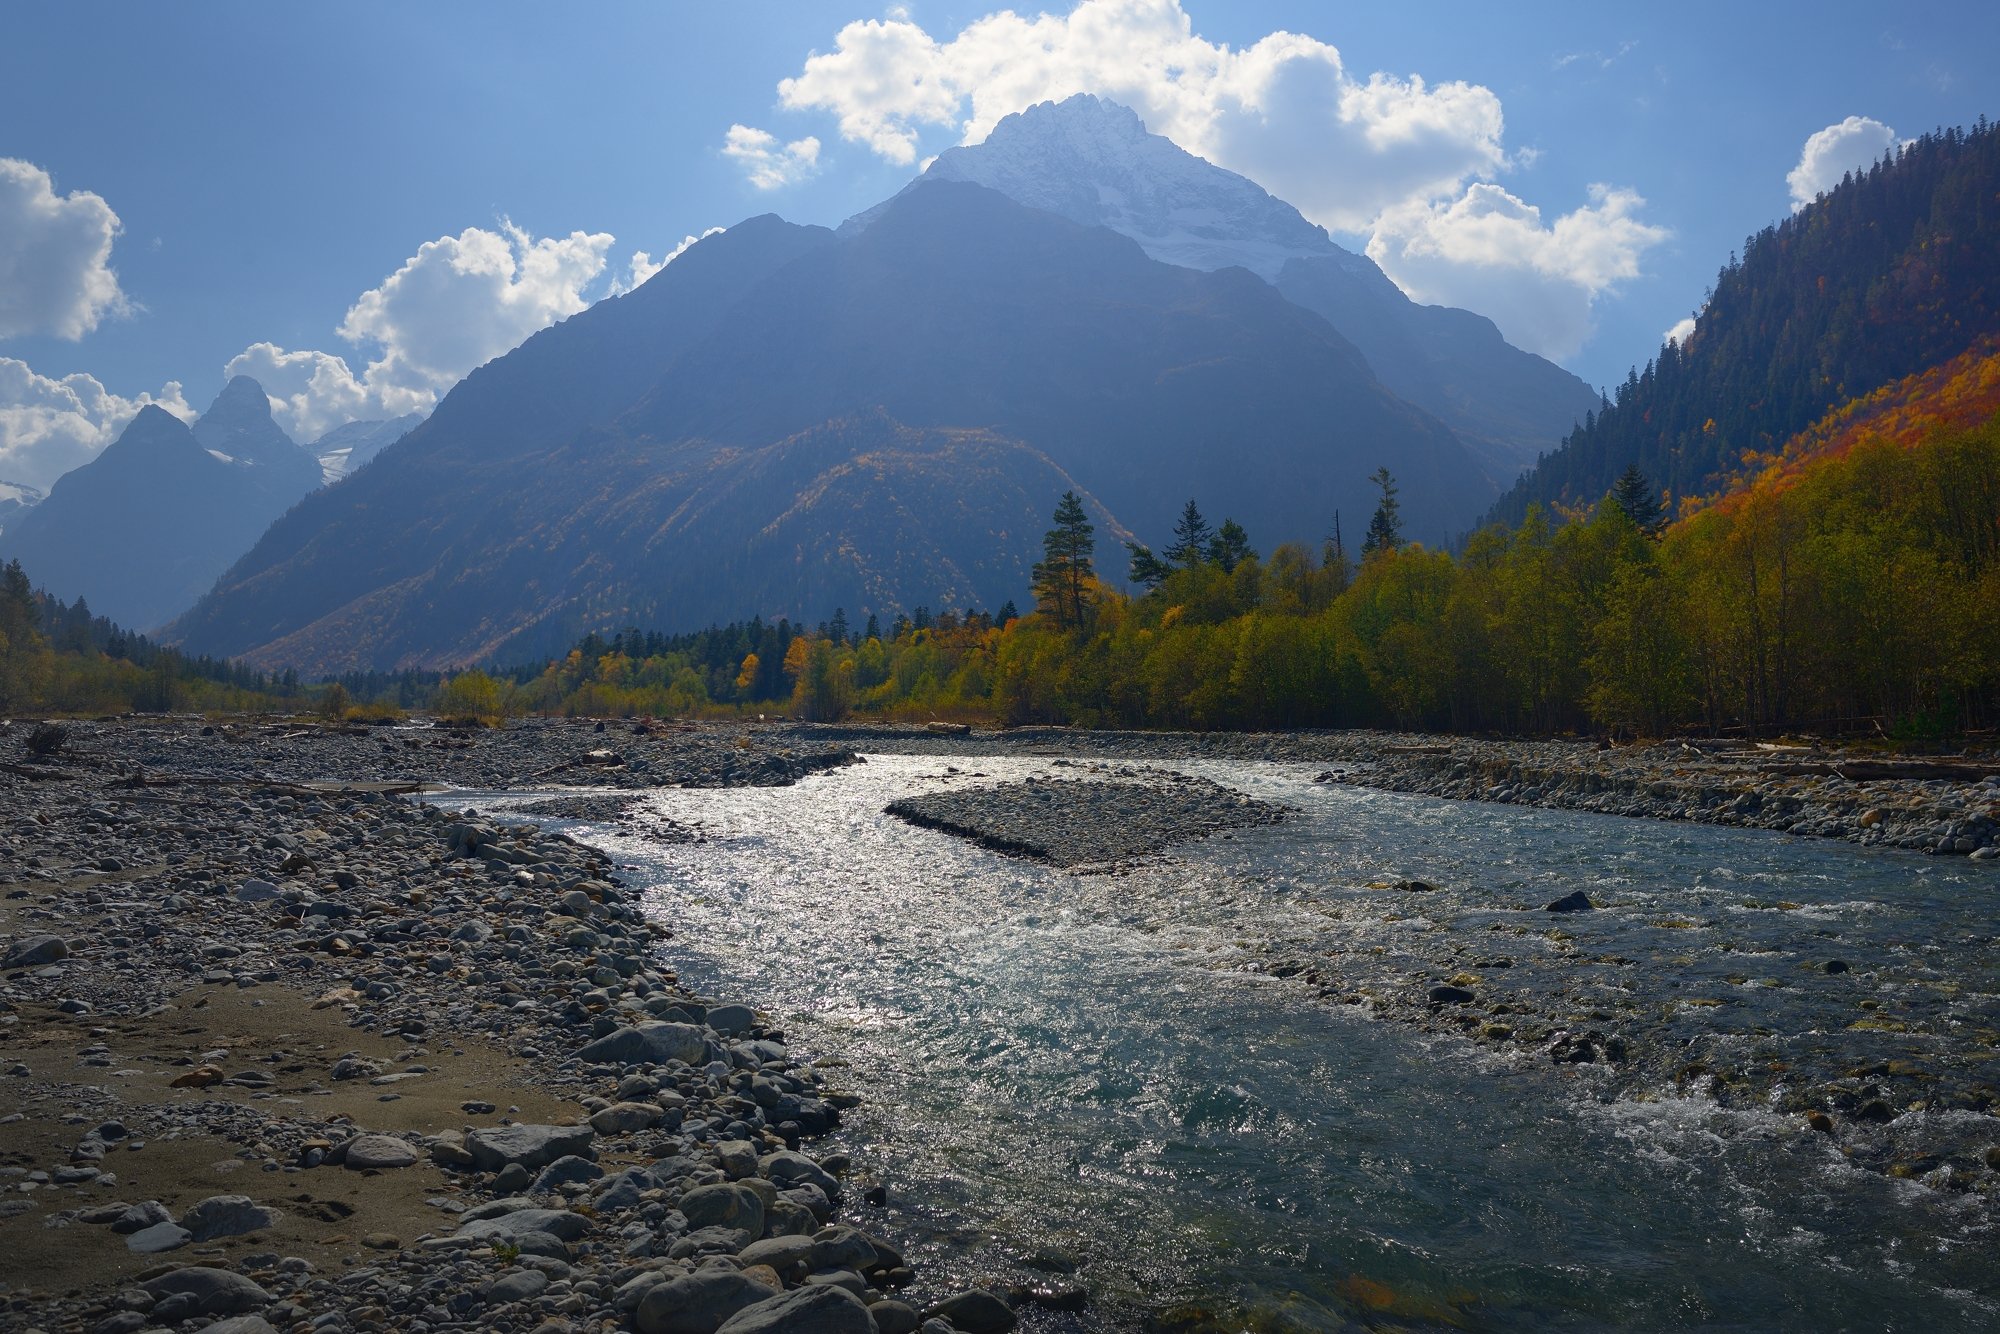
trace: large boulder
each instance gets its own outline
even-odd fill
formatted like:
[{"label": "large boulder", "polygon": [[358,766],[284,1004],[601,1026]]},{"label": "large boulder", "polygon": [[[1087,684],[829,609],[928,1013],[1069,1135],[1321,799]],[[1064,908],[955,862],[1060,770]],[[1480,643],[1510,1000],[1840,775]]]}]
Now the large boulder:
[{"label": "large boulder", "polygon": [[712,1334],[741,1310],[773,1298],[773,1289],[734,1269],[717,1267],[658,1284],[645,1294],[637,1309],[636,1322],[640,1334]]},{"label": "large boulder", "polygon": [[688,1024],[664,1022],[649,1022],[617,1029],[588,1044],[577,1052],[579,1059],[592,1063],[657,1064],[677,1060],[692,1066],[704,1065],[720,1056],[720,1049],[704,1028]]},{"label": "large boulder", "polygon": [[20,938],[14,942],[0,961],[0,969],[34,967],[58,961],[66,957],[69,952],[66,941],[55,935],[39,934]]},{"label": "large boulder", "polygon": [[704,1018],[707,1026],[726,1037],[734,1037],[750,1031],[756,1024],[755,1014],[749,1007],[738,1004],[726,1004],[709,1008]]},{"label": "large boulder", "polygon": [[748,1186],[732,1182],[698,1187],[682,1197],[679,1207],[686,1219],[690,1231],[716,1226],[747,1231],[753,1239],[762,1235],[764,1230],[764,1205],[757,1193]]},{"label": "large boulder", "polygon": [[588,1155],[595,1132],[589,1125],[561,1126],[517,1124],[476,1130],[466,1137],[465,1146],[479,1171],[496,1171],[514,1162],[529,1170],[541,1168],[561,1157]]},{"label": "large boulder", "polygon": [[759,1161],[758,1168],[761,1175],[770,1181],[783,1192],[804,1183],[816,1186],[830,1199],[839,1197],[840,1187],[837,1179],[806,1154],[787,1149],[764,1155]]},{"label": "large boulder", "polygon": [[876,1324],[866,1305],[852,1294],[837,1286],[802,1287],[739,1311],[721,1326],[718,1334],[876,1334]]},{"label": "large boulder", "polygon": [[141,1283],[140,1287],[157,1300],[186,1294],[195,1298],[194,1313],[200,1315],[233,1315],[254,1311],[273,1302],[273,1295],[248,1278],[227,1270],[204,1267],[190,1267],[172,1271]]},{"label": "large boulder", "polygon": [[591,1221],[586,1216],[566,1210],[528,1208],[465,1223],[456,1232],[457,1237],[512,1242],[534,1233],[542,1233],[565,1242],[578,1240],[588,1229]]}]

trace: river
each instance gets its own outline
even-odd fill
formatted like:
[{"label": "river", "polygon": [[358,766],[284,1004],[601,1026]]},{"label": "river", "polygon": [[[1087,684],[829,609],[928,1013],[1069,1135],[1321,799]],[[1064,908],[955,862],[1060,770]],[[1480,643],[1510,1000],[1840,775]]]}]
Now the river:
[{"label": "river", "polygon": [[[1700,1043],[1831,1067],[1879,1035],[1870,1016],[1916,1005],[1924,1032],[1989,1033],[1995,1025],[1994,867],[1740,830],[1417,798],[1312,782],[1311,766],[1209,762],[1173,766],[1297,811],[1286,823],[1178,847],[1113,874],[1074,874],[1012,859],[884,815],[889,800],[950,785],[1071,772],[1035,757],[874,757],[787,788],[657,791],[648,808],[704,833],[699,843],[660,843],[636,827],[570,826],[615,853],[655,916],[678,933],[667,955],[693,987],[770,1011],[797,1048],[840,1057],[865,1101],[841,1133],[862,1178],[887,1187],[887,1208],[856,1207],[859,1222],[907,1245],[920,1270],[958,1280],[1030,1279],[1090,1292],[1086,1316],[1036,1316],[1041,1327],[1596,1329],[2000,1329],[2000,1280],[1988,1193],[1943,1190],[1862,1167],[1794,1114],[1550,1062],[1540,1054],[1423,1029],[1269,972],[1273,958],[1321,959],[1343,987],[1389,986],[1424,959],[1461,958],[1521,987],[1577,1000],[1575,974],[1538,971],[1534,951],[1582,949],[1619,965],[1585,1002],[1651,1042]],[[1895,1107],[1897,1124],[1991,1145],[1995,1122],[1970,1110]],[[1606,906],[1551,934],[1538,906],[1579,888]],[[1966,1036],[1951,1068],[1991,1071],[1992,1045]],[[1438,886],[1420,895],[1383,888],[1410,879]]]}]

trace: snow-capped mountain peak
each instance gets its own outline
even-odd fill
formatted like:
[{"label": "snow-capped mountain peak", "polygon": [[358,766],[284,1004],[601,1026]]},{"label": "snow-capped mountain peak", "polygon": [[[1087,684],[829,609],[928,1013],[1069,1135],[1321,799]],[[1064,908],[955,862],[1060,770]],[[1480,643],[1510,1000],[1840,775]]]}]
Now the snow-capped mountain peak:
[{"label": "snow-capped mountain peak", "polygon": [[1240,265],[1271,281],[1289,259],[1344,256],[1366,266],[1367,262],[1334,244],[1324,230],[1247,178],[1217,166],[1148,131],[1138,115],[1124,106],[1085,93],[1057,102],[1045,102],[1003,118],[983,143],[944,151],[927,169],[925,178],[968,181],[994,189],[1020,202],[1089,225],[1103,226],[1135,239],[1156,260],[1205,271]]}]

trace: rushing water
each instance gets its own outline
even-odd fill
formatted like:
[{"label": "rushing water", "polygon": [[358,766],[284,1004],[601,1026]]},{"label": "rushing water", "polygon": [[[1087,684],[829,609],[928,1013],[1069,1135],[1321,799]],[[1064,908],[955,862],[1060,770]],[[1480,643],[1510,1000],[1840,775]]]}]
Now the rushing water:
[{"label": "rushing water", "polygon": [[[1382,1020],[1248,968],[1271,942],[1363,959],[1395,953],[1398,933],[1434,930],[1441,915],[1388,910],[1368,882],[1406,876],[1439,883],[1468,935],[1577,888],[1624,906],[1574,927],[1657,973],[1794,972],[1836,950],[1861,973],[1879,965],[1992,1023],[1999,877],[1991,868],[1758,833],[1417,798],[1314,783],[1301,765],[1203,763],[1179,767],[1298,810],[1285,824],[1183,846],[1118,875],[1065,873],[1001,856],[883,815],[892,798],[953,784],[1062,772],[1039,758],[874,758],[786,789],[662,790],[651,808],[708,835],[682,846],[595,826],[578,831],[615,851],[655,915],[679,933],[668,955],[691,985],[770,1010],[798,1047],[845,1057],[867,1101],[844,1132],[891,1204],[861,1221],[909,1244],[920,1264],[958,1279],[1044,1274],[1074,1265],[1100,1323],[1199,1322],[1199,1312],[1254,1328],[2000,1329],[2000,1265],[1984,1201],[1860,1170],[1791,1115],[1720,1109],[1702,1097],[1611,1097],[1601,1079]],[[1833,1005],[1812,988],[1775,982],[1734,1023],[1840,1030],[1839,1016],[1784,1014],[1782,1006]],[[1726,962],[1698,939],[1721,931],[1733,944]]]}]

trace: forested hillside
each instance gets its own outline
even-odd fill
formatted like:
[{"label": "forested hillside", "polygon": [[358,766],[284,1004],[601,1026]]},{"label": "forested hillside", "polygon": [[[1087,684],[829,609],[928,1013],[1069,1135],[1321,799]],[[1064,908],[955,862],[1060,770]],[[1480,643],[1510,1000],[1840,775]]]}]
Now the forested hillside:
[{"label": "forested hillside", "polygon": [[[479,685],[495,711],[698,712],[712,706],[787,708],[817,720],[862,715],[1201,729],[1377,726],[1538,734],[1598,730],[1644,735],[1805,728],[1921,741],[2000,723],[2000,418],[1907,441],[1869,432],[1833,452],[1799,456],[1693,516],[1666,526],[1644,479],[1629,476],[1591,515],[1559,523],[1538,506],[1517,527],[1482,529],[1459,555],[1401,542],[1393,494],[1386,495],[1358,564],[1341,547],[1284,545],[1262,557],[1233,523],[1211,529],[1191,506],[1166,552],[1131,551],[1145,594],[1130,598],[1094,578],[1080,616],[1065,605],[1047,562],[1037,571],[1045,593],[1037,615],[928,614],[893,625],[735,626],[698,636],[593,638],[542,670]],[[1101,576],[1124,564],[1123,554],[1086,561]]]},{"label": "forested hillside", "polygon": [[1603,495],[1627,466],[1635,463],[1672,498],[1709,491],[1751,451],[1771,452],[1838,405],[1953,358],[1985,335],[2000,332],[2000,131],[1983,120],[1975,128],[1929,134],[1746,242],[1742,256],[1724,268],[1688,339],[1663,346],[1656,360],[1629,375],[1612,404],[1581,426],[1498,502],[1492,516],[1514,525],[1533,502],[1591,502]]}]

